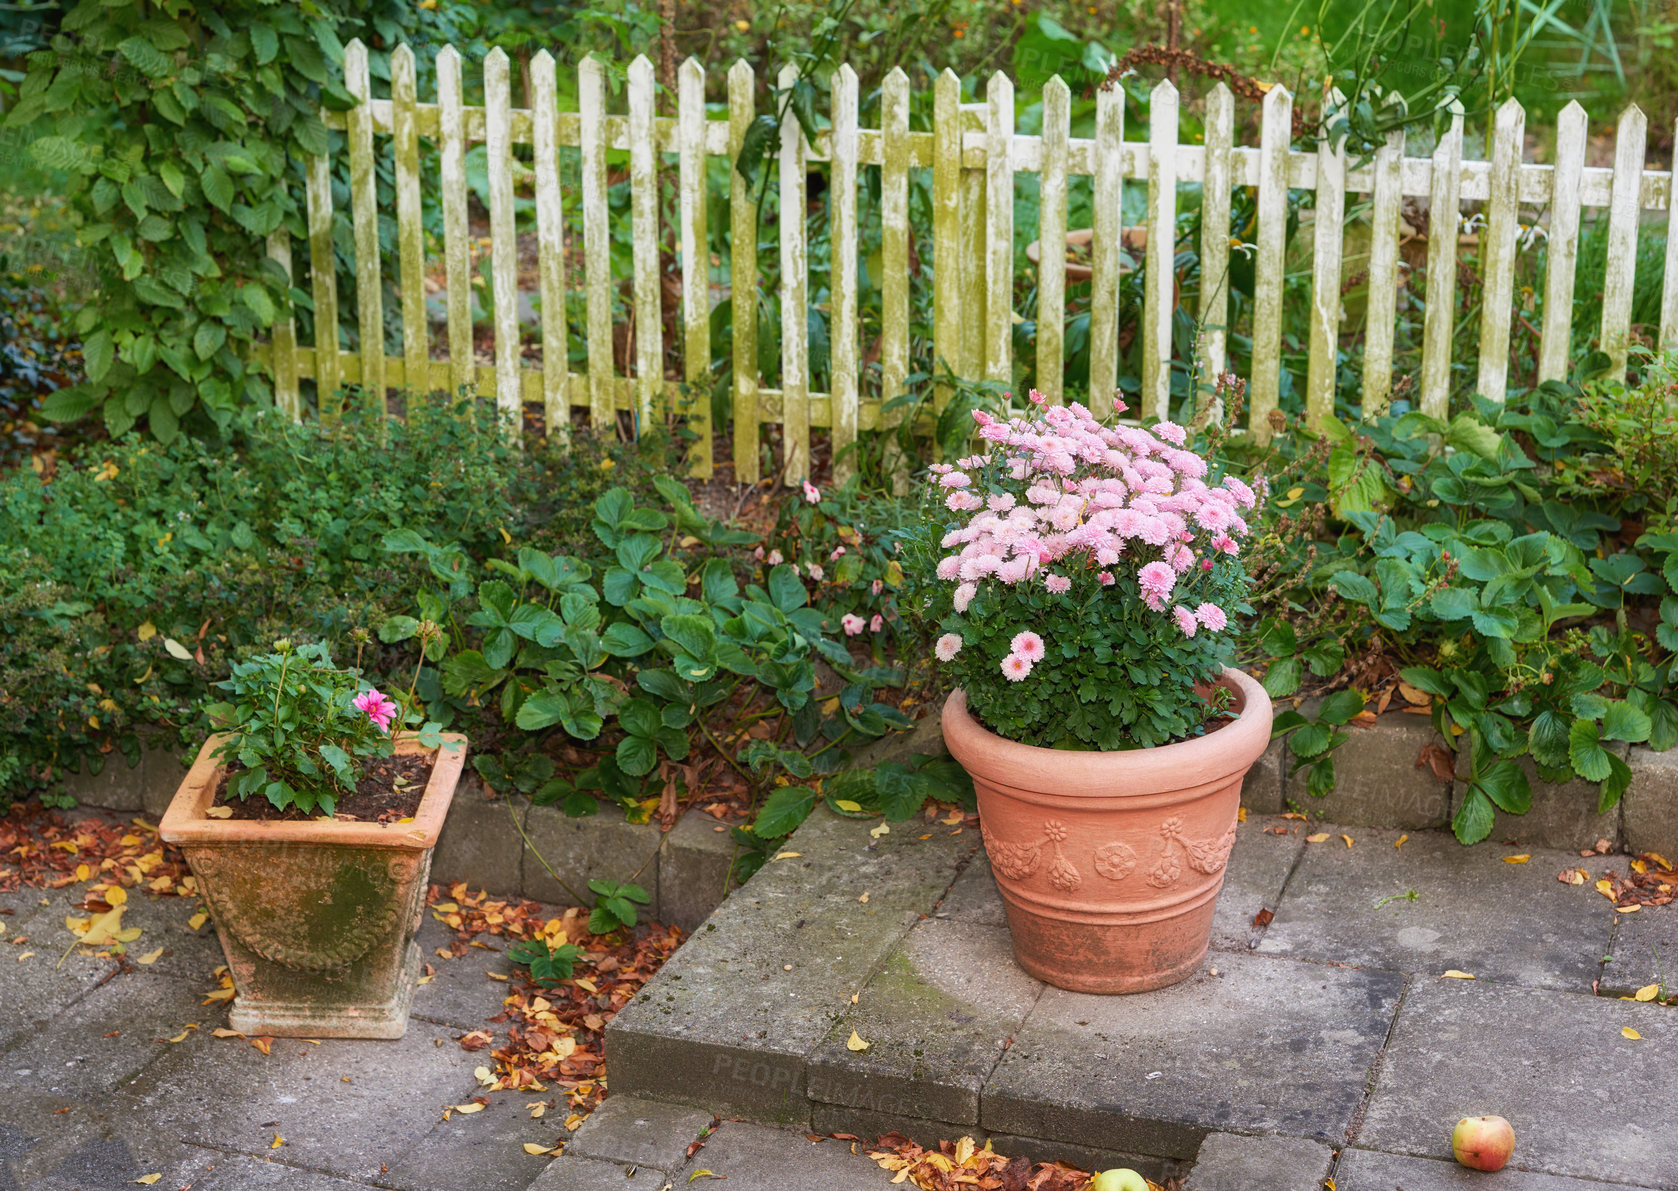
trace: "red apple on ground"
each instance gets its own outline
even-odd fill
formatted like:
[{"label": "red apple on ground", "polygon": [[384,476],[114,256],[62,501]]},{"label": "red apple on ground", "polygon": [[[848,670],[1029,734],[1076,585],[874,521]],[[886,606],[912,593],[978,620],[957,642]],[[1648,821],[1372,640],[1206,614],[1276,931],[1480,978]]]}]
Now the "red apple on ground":
[{"label": "red apple on ground", "polygon": [[1452,1150],[1457,1161],[1465,1167],[1483,1171],[1496,1171],[1502,1169],[1512,1154],[1515,1140],[1512,1125],[1504,1118],[1493,1114],[1461,1119],[1452,1133]]}]

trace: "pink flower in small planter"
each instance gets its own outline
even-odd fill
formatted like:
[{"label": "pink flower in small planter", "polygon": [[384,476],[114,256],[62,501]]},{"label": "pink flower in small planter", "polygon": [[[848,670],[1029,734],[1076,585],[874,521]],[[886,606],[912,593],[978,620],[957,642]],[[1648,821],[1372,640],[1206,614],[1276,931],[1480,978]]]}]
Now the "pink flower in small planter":
[{"label": "pink flower in small planter", "polygon": [[373,687],[354,698],[353,705],[359,710],[363,711],[381,731],[388,735],[390,724],[398,709],[394,701]]},{"label": "pink flower in small planter", "polygon": [[1186,637],[1193,637],[1199,625],[1194,612],[1181,605],[1173,606],[1172,614],[1178,626]]},{"label": "pink flower in small planter", "polygon": [[1018,654],[1011,653],[1002,660],[1001,667],[1002,673],[1010,682],[1018,682],[1028,677],[1033,668],[1033,662],[1029,659]]},{"label": "pink flower in small planter", "polygon": [[841,625],[846,636],[853,636],[860,634],[866,626],[864,619],[854,614],[847,613],[841,619]]},{"label": "pink flower in small planter", "polygon": [[960,613],[965,613],[971,601],[977,594],[977,588],[974,583],[969,582],[959,585],[953,594],[952,601],[956,611]]},{"label": "pink flower in small planter", "polygon": [[807,503],[814,504],[818,503],[821,498],[820,490],[807,480],[802,483],[802,493]]},{"label": "pink flower in small planter", "polygon": [[944,633],[937,641],[935,645],[935,655],[939,661],[946,662],[952,661],[962,648],[963,640],[960,635],[953,633]]},{"label": "pink flower in small planter", "polygon": [[1011,653],[1022,657],[1033,663],[1042,659],[1045,653],[1045,646],[1042,637],[1029,629],[1015,635],[1010,642]]},{"label": "pink flower in small planter", "polygon": [[1172,568],[1161,562],[1154,561],[1143,566],[1138,575],[1139,582],[1145,597],[1151,597],[1155,600],[1162,600],[1169,595],[1175,585],[1177,577]]}]

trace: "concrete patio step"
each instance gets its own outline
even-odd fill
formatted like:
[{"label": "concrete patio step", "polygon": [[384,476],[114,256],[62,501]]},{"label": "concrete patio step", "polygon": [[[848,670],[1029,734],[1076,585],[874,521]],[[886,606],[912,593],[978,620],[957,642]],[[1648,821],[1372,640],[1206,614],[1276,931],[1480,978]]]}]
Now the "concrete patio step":
[{"label": "concrete patio step", "polygon": [[[1678,1013],[1591,995],[1615,936],[1613,908],[1591,889],[1556,881],[1578,853],[1532,851],[1515,864],[1498,847],[1464,849],[1444,833],[1345,829],[1255,815],[1239,827],[1205,965],[1176,987],[1125,997],[1086,996],[1044,986],[1013,965],[1006,919],[975,832],[900,825],[872,840],[866,824],[819,813],[783,845],[783,855],[723,906],[606,1032],[613,1092],[682,1104],[723,1115],[865,1137],[895,1129],[927,1144],[968,1133],[1030,1158],[1131,1165],[1158,1179],[1190,1169],[1212,1137],[1272,1138],[1307,1158],[1358,1145],[1421,1160],[1449,1159],[1449,1131],[1460,1116],[1495,1111],[1516,1120],[1532,1102],[1543,1111],[1518,1123],[1534,1175],[1604,1179],[1627,1186],[1678,1187],[1678,1139],[1669,1110],[1644,1099],[1604,1102],[1601,1145],[1562,1129],[1553,1145],[1537,1141],[1568,1098],[1532,1090],[1546,1081],[1583,1096],[1605,1053],[1640,1072],[1678,1035]],[[1637,1019],[1642,1048],[1612,1030],[1584,1028],[1594,1017]],[[1450,1058],[1475,1057],[1458,1072]]]}]

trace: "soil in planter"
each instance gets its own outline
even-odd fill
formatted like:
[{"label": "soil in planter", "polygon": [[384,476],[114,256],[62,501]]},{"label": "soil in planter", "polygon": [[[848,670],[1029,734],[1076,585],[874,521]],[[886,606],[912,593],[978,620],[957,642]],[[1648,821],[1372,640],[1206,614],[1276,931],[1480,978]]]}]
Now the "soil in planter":
[{"label": "soil in planter", "polygon": [[[342,820],[389,823],[413,816],[422,801],[433,765],[433,758],[426,754],[401,754],[377,759],[368,764],[356,791],[340,799],[337,804],[335,817]],[[213,805],[231,807],[233,819],[265,821],[312,821],[319,817],[292,807],[281,811],[259,793],[244,799],[228,795],[228,779],[240,771],[235,768],[225,772],[218,784]]]}]

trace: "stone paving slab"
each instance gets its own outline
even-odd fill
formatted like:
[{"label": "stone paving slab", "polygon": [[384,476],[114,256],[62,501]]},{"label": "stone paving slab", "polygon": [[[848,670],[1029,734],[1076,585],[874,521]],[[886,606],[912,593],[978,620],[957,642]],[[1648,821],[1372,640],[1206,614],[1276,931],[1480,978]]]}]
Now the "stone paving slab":
[{"label": "stone paving slab", "polygon": [[[451,1113],[449,1121],[439,1121],[373,1181],[401,1191],[523,1191],[544,1169],[549,1159],[528,1154],[522,1147],[529,1142],[550,1149],[567,1136],[563,1126],[564,1110],[533,1120],[527,1106],[534,1101],[550,1099],[552,1094],[528,1092],[479,1092],[492,1102],[480,1112],[472,1114]],[[409,1112],[421,1112],[428,1106],[412,1103]]]},{"label": "stone paving slab", "polygon": [[1600,991],[1609,995],[1628,995],[1650,984],[1658,984],[1667,996],[1678,990],[1678,903],[1660,907],[1644,907],[1636,913],[1615,915],[1615,932],[1610,954],[1613,958],[1603,966]]},{"label": "stone paving slab", "polygon": [[687,1161],[687,1146],[710,1130],[714,1120],[711,1113],[629,1095],[613,1094],[597,1107],[566,1143],[566,1155],[615,1163],[648,1166],[672,1171]]},{"label": "stone paving slab", "polygon": [[[1500,845],[1464,847],[1445,833],[1415,833],[1396,849],[1399,830],[1346,827],[1355,842],[1347,848],[1337,828],[1312,826],[1331,835],[1329,841],[1307,845],[1275,917],[1258,946],[1259,953],[1434,975],[1451,969],[1471,972],[1478,978],[1537,987],[1589,992],[1608,946],[1613,911],[1604,898],[1556,881],[1556,873],[1578,863],[1577,853],[1522,851]],[[1505,863],[1505,855],[1531,855],[1527,863]]]},{"label": "stone paving slab", "polygon": [[662,1191],[672,1185],[665,1172],[649,1167],[627,1166],[574,1156],[567,1154],[553,1160],[530,1186],[529,1191],[615,1191],[620,1188],[630,1191]]},{"label": "stone paving slab", "polygon": [[994,876],[987,856],[981,851],[973,856],[957,877],[938,907],[935,916],[940,918],[1005,927],[1007,923],[1006,911],[995,883]]},{"label": "stone paving slab", "polygon": [[79,999],[73,1011],[58,1015],[42,1030],[30,1031],[0,1056],[0,1088],[31,1088],[72,1099],[95,1100],[126,1082],[172,1045],[167,1040],[185,1031],[189,1022],[198,1024],[204,1032],[226,1023],[226,1008],[202,1006],[204,983],[130,973],[117,975]]},{"label": "stone paving slab", "polygon": [[[1630,1191],[1653,1191],[1657,1184],[1610,1184],[1519,1170],[1513,1164],[1496,1174],[1470,1170],[1451,1160],[1443,1161],[1353,1149],[1341,1153],[1335,1176],[1337,1191],[1512,1191],[1611,1191],[1612,1187]],[[1520,1161],[1519,1143],[1514,1160]],[[1191,1183],[1188,1191],[1201,1191]]]},{"label": "stone paving slab", "polygon": [[421,1021],[465,1031],[482,1028],[488,1019],[502,1013],[510,984],[490,978],[489,973],[507,977],[514,966],[503,949],[507,941],[487,936],[478,939],[492,949],[471,948],[462,956],[446,959],[436,954],[439,948],[446,950],[455,933],[435,919],[427,909],[417,936],[422,964],[430,964],[433,970],[432,979],[416,988],[411,1014]]},{"label": "stone paving slab", "polygon": [[780,847],[786,858],[772,861],[714,914],[608,1026],[605,1051],[614,1089],[782,1123],[808,1123],[804,1061],[911,924],[932,911],[980,840],[976,831],[919,830],[919,821],[897,824],[880,837],[870,836],[871,824],[818,811]]},{"label": "stone paving slab", "polygon": [[369,1184],[349,1181],[292,1166],[274,1160],[212,1153],[206,1161],[206,1171],[191,1182],[191,1191],[358,1191]]},{"label": "stone paving slab", "polygon": [[[1013,964],[1008,928],[977,923],[935,919],[919,923],[889,955],[878,972],[809,1058],[807,1095],[814,1101],[902,1116],[915,1116],[971,1127],[979,1121],[979,1093],[1011,1038],[1046,987]],[[861,1052],[848,1049],[853,1032],[868,1044]]]},{"label": "stone paving slab", "polygon": [[[1448,1158],[1450,1131],[1461,1117],[1487,1113],[1505,1116],[1515,1128],[1519,1165],[1537,1172],[1640,1185],[1656,1174],[1653,1186],[1678,1186],[1678,1136],[1670,1094],[1674,1055],[1678,1053],[1678,1014],[1662,1006],[1474,981],[1417,979],[1400,1010],[1366,1114],[1354,1141],[1357,1146],[1424,1157]],[[1625,1026],[1642,1033],[1641,1041],[1622,1037]]]},{"label": "stone paving slab", "polygon": [[1404,979],[1395,973],[1328,967],[1233,953],[1214,953],[1198,974],[1167,989],[1119,997],[1101,997],[1048,988],[1035,1006],[982,1093],[981,1122],[986,1129],[1191,1159],[1208,1133],[1218,1131],[1274,1132],[1337,1143],[1343,1139],[1363,1098],[1366,1079],[1397,1007]]},{"label": "stone paving slab", "polygon": [[268,1156],[275,1134],[285,1139],[279,1155],[286,1162],[347,1178],[371,1180],[401,1164],[440,1120],[444,1106],[465,1102],[477,1089],[472,1072],[483,1056],[461,1050],[448,1030],[416,1022],[399,1041],[327,1040],[317,1047],[299,1039],[277,1039],[266,1057],[242,1039],[214,1039],[205,1029],[170,1049],[111,1100],[120,1110],[146,1120],[152,1128],[189,1142],[257,1156]]},{"label": "stone paving slab", "polygon": [[30,1191],[75,1191],[134,1186],[137,1178],[154,1173],[161,1175],[158,1184],[176,1188],[192,1183],[214,1156],[161,1133],[145,1121],[115,1110],[105,1102],[87,1104],[26,1089],[7,1090],[0,1118],[0,1189],[26,1188]]},{"label": "stone paving slab", "polygon": [[[683,1187],[694,1171],[705,1169],[725,1177],[727,1191],[882,1191],[889,1186],[891,1176],[866,1156],[866,1144],[856,1144],[856,1154],[847,1143],[833,1139],[813,1143],[800,1134],[768,1126],[725,1120],[674,1181]],[[695,1186],[704,1186],[708,1181],[701,1178]],[[603,1183],[591,1191],[602,1191]]]},{"label": "stone paving slab", "polygon": [[[1288,879],[1305,848],[1304,833],[1292,834],[1298,823],[1275,816],[1249,815],[1246,822],[1238,823],[1236,840],[1231,852],[1214,915],[1211,947],[1224,950],[1248,950],[1251,942],[1261,931],[1253,926],[1253,918],[1263,909],[1276,910]],[[1266,831],[1266,827],[1287,829],[1290,834],[1280,835]]]},{"label": "stone paving slab", "polygon": [[1203,1142],[1187,1181],[1187,1191],[1317,1191],[1321,1191],[1335,1154],[1324,1144],[1304,1138],[1275,1136],[1251,1136],[1227,1133],[1212,1133]]}]

